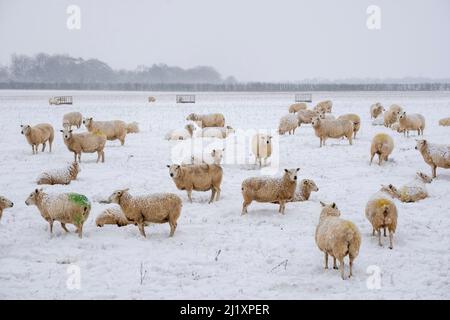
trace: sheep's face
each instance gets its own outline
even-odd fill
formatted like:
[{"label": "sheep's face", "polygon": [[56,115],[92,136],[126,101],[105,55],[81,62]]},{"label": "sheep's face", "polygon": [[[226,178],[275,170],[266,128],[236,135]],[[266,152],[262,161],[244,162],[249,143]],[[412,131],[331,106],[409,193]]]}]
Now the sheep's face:
[{"label": "sheep's face", "polygon": [[285,175],[289,180],[293,182],[297,181],[297,174],[300,169],[301,168],[297,168],[295,169],[284,169]]},{"label": "sheep's face", "polygon": [[314,181],[310,180],[303,180],[303,186],[307,188],[312,191],[316,192],[320,190],[319,189],[315,183]]},{"label": "sheep's face", "polygon": [[69,130],[68,128],[65,128],[62,130],[59,131],[63,134],[63,139],[65,140],[69,140],[71,139],[73,130]]},{"label": "sheep's face", "polygon": [[79,166],[78,162],[72,162],[72,164],[73,168],[77,170],[77,172],[81,172],[82,171],[80,166]]},{"label": "sheep's face", "polygon": [[264,135],[260,135],[260,143],[266,144],[270,144],[272,139],[272,136]]},{"label": "sheep's face", "polygon": [[337,206],[334,202],[331,204],[325,204],[325,203],[321,201],[320,203],[322,207],[322,211],[320,217],[328,217],[333,216],[338,217],[340,216],[340,212]]},{"label": "sheep's face", "polygon": [[191,113],[186,119],[186,120],[190,121],[188,120],[192,121],[196,121],[198,120],[198,116],[194,113]]},{"label": "sheep's face", "polygon": [[174,165],[167,165],[167,166],[169,169],[169,174],[171,178],[178,178],[181,172],[181,166],[177,164],[172,164]]},{"label": "sheep's face", "polygon": [[118,190],[114,191],[108,199],[109,204],[110,203],[114,203],[119,204],[120,200],[124,193],[125,193],[130,189],[126,189],[122,190]]},{"label": "sheep's face", "polygon": [[25,202],[26,205],[29,206],[31,205],[35,205],[38,197],[42,192],[43,189],[35,189],[28,197]]},{"label": "sheep's face", "polygon": [[419,139],[421,140],[417,140],[416,146],[415,149],[421,151],[421,152],[425,150],[426,149],[427,141],[423,139]]},{"label": "sheep's face", "polygon": [[84,118],[83,120],[83,124],[87,127],[91,125],[93,120],[92,116],[91,118]]},{"label": "sheep's face", "polygon": [[0,196],[0,207],[1,209],[10,208],[14,206],[13,202],[12,202],[4,197]]},{"label": "sheep's face", "polygon": [[320,125],[321,121],[320,115],[318,116],[313,118],[311,124],[314,128],[318,127]]},{"label": "sheep's face", "polygon": [[21,134],[26,135],[28,135],[30,133],[31,129],[30,125],[21,125]]},{"label": "sheep's face", "polygon": [[406,112],[402,112],[400,113],[396,111],[393,113],[396,114],[399,118],[400,119],[405,119],[406,117]]},{"label": "sheep's face", "polygon": [[230,134],[234,134],[235,133],[235,129],[230,126],[227,126],[226,129],[227,129],[227,133]]},{"label": "sheep's face", "polygon": [[221,162],[223,158],[223,154],[225,150],[226,149],[214,149],[211,151],[211,155],[215,162],[219,163]]},{"label": "sheep's face", "polygon": [[424,182],[427,183],[431,183],[433,179],[427,175],[421,172],[418,172],[416,173],[419,178]]}]

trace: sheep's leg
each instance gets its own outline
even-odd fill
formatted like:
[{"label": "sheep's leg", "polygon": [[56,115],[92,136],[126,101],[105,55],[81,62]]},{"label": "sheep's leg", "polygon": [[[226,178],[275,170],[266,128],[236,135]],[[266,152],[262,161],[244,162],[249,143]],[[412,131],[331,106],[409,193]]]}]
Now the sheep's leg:
[{"label": "sheep's leg", "polygon": [[34,156],[35,152],[35,148],[34,145],[30,145],[32,146],[32,153]]},{"label": "sheep's leg", "polygon": [[284,214],[285,208],[285,201],[280,201],[280,203],[279,212],[284,215],[285,213]]},{"label": "sheep's leg", "polygon": [[221,192],[221,190],[222,189],[218,188],[216,190],[216,197],[215,201],[219,201],[220,196]]},{"label": "sheep's leg", "polygon": [[343,258],[339,258],[339,263],[340,263],[339,267],[341,274],[342,279],[344,280],[346,279],[345,276],[345,270]]},{"label": "sheep's leg", "polygon": [[35,154],[38,154],[39,151],[38,150],[39,144],[35,144],[37,145],[34,145],[35,150]]},{"label": "sheep's leg", "polygon": [[121,137],[123,138],[119,139],[121,143],[122,147],[124,145],[125,141],[125,137]]},{"label": "sheep's leg", "polygon": [[388,236],[386,234],[386,227],[384,227],[384,237]]},{"label": "sheep's leg", "polygon": [[53,220],[51,219],[48,220],[50,232],[51,235],[53,232]]},{"label": "sheep's leg", "polygon": [[373,228],[372,236],[375,236],[375,229]]},{"label": "sheep's leg", "polygon": [[371,166],[373,159],[375,155],[375,154],[374,152],[371,156],[370,163]]},{"label": "sheep's leg", "polygon": [[432,167],[432,177],[435,178],[436,178],[436,170],[437,168],[434,164]]},{"label": "sheep's leg", "polygon": [[380,154],[378,154],[379,159],[378,164],[381,165],[382,161],[382,155]]},{"label": "sheep's leg", "polygon": [[97,151],[98,156],[97,159],[96,163],[98,163],[100,161],[101,157],[101,152],[99,151]]},{"label": "sheep's leg", "polygon": [[191,204],[193,202],[192,199],[192,190],[186,190],[187,192],[188,198]]},{"label": "sheep's leg", "polygon": [[214,187],[212,188],[211,189],[211,197],[209,203],[212,203],[214,200],[216,193],[216,191]]},{"label": "sheep's leg", "polygon": [[145,225],[143,221],[139,222],[138,221],[138,226],[140,233],[143,237],[147,237],[146,236],[144,228],[144,224]]},{"label": "sheep's leg", "polygon": [[170,235],[168,236],[173,237],[175,231],[177,226],[177,223],[173,221],[169,220],[170,230]]},{"label": "sheep's leg", "polygon": [[348,138],[350,146],[351,145],[353,144],[352,141],[352,136],[351,134]]},{"label": "sheep's leg", "polygon": [[42,152],[44,152],[46,147],[46,143],[44,142],[42,145]]},{"label": "sheep's leg", "polygon": [[78,153],[74,152],[74,161],[77,162],[77,154]]},{"label": "sheep's leg", "polygon": [[349,277],[353,276],[352,271],[353,262],[354,258],[353,256],[349,255]]},{"label": "sheep's leg", "polygon": [[377,230],[378,236],[378,242],[379,246],[382,246],[381,239],[381,229],[379,229]]},{"label": "sheep's leg", "polygon": [[337,264],[336,265],[337,260],[334,256],[333,259],[333,269],[338,269]]},{"label": "sheep's leg", "polygon": [[81,164],[81,151],[78,155],[78,160]]},{"label": "sheep's leg", "polygon": [[102,163],[106,162],[105,161],[105,158],[104,151],[102,151]]},{"label": "sheep's leg", "polygon": [[59,223],[61,224],[61,226],[65,232],[69,233],[69,231],[66,227],[65,223],[61,223],[63,222]]},{"label": "sheep's leg", "polygon": [[49,141],[49,152],[52,152],[52,141]]},{"label": "sheep's leg", "polygon": [[81,239],[82,237],[82,233],[83,225],[81,225],[83,224],[79,225],[77,230],[79,238]]},{"label": "sheep's leg", "polygon": [[248,213],[247,208],[251,203],[253,201],[245,201],[244,199],[243,206],[242,210],[241,215],[243,215],[247,213]]},{"label": "sheep's leg", "polygon": [[328,269],[328,253],[326,252],[324,252],[324,259],[325,267],[323,268]]},{"label": "sheep's leg", "polygon": [[389,249],[393,249],[393,231],[391,230],[389,230],[389,238],[390,242]]}]

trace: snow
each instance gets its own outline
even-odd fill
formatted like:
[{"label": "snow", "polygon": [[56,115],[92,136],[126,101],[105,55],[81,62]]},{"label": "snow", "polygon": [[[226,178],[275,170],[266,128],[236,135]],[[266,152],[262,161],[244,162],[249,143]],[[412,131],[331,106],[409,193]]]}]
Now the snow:
[{"label": "snow", "polygon": [[[393,250],[378,245],[363,211],[368,200],[384,184],[400,185],[420,171],[430,174],[430,168],[415,147],[415,134],[408,138],[383,126],[372,126],[369,109],[376,100],[387,106],[397,102],[408,111],[424,114],[427,122],[424,138],[431,142],[450,144],[449,128],[438,126],[438,120],[450,115],[450,92],[314,92],[314,101],[332,99],[334,114],[355,113],[361,115],[361,128],[352,147],[346,140],[328,140],[327,146],[319,148],[319,141],[310,125],[302,125],[294,134],[279,137],[279,176],[284,168],[301,168],[298,179],[312,178],[319,188],[308,201],[287,203],[285,216],[278,214],[278,205],[252,202],[247,215],[239,216],[242,208],[241,183],[245,178],[261,175],[253,164],[224,165],[221,200],[208,205],[210,192],[193,192],[193,203],[188,203],[186,192],[177,190],[165,166],[171,163],[172,148],[179,142],[163,140],[169,130],[183,127],[189,113],[223,112],[228,125],[236,129],[275,130],[294,98],[294,93],[196,93],[196,104],[175,104],[175,93],[93,92],[58,92],[58,95],[74,95],[74,106],[48,106],[48,99],[55,91],[0,91],[0,194],[15,202],[14,208],[5,210],[0,225],[0,299],[22,298],[57,299],[161,299],[332,299],[343,298],[366,299],[450,299],[450,170],[438,168],[438,176],[427,188],[431,197],[416,203],[402,203],[395,200],[400,215]],[[78,179],[67,186],[44,186],[49,193],[76,192],[87,195],[92,203],[91,213],[84,227],[83,240],[74,233],[66,234],[56,222],[53,237],[49,236],[48,226],[34,206],[26,206],[24,201],[36,187],[35,178],[49,167],[60,167],[73,160],[60,135],[63,113],[74,111],[103,120],[121,119],[127,122],[139,121],[142,133],[128,135],[123,148],[118,141],[107,142],[104,164],[95,162],[96,154],[85,154]],[[147,238],[141,237],[136,226],[96,228],[94,219],[108,206],[98,203],[117,189],[130,187],[133,195],[173,191],[183,199],[183,207],[174,238],[169,238],[169,224],[146,226]],[[323,270],[323,255],[315,244],[314,235],[320,212],[319,200],[337,203],[344,219],[352,220],[362,232],[362,245],[354,266],[354,278],[343,281],[335,269]],[[52,153],[31,154],[31,148],[21,134],[19,124],[50,122],[57,133]],[[388,163],[369,166],[370,139],[378,132],[388,133],[394,138],[395,148]],[[71,284],[78,271],[81,277],[79,290]],[[147,103],[148,95],[156,96],[156,103]],[[376,284],[379,270],[381,274],[380,290]]]}]

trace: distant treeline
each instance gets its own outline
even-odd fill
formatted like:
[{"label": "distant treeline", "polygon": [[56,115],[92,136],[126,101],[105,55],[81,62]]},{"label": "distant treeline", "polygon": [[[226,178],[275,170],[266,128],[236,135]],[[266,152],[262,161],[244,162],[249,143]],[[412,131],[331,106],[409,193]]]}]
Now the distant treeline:
[{"label": "distant treeline", "polygon": [[279,83],[261,83],[257,82],[249,83],[218,83],[220,84],[202,83],[195,84],[189,83],[87,83],[44,83],[22,82],[0,82],[0,89],[31,89],[54,90],[108,90],[131,91],[184,91],[188,92],[215,91],[248,92],[252,91],[259,92],[275,92],[330,91],[450,91],[450,83],[428,83],[406,84],[323,84],[301,84]]}]

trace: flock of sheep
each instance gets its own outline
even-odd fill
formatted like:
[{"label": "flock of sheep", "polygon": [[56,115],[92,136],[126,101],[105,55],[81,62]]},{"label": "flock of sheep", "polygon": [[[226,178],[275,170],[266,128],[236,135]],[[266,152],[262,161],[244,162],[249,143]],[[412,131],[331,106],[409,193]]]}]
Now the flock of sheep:
[{"label": "flock of sheep", "polygon": [[[109,121],[97,121],[92,118],[84,118],[77,111],[64,115],[61,132],[67,149],[74,154],[74,162],[65,168],[42,173],[37,180],[37,184],[68,184],[77,178],[82,153],[97,153],[97,162],[105,160],[104,148],[107,140],[119,140],[123,146],[127,134],[140,132],[137,123],[127,124],[121,120]],[[393,250],[393,236],[396,230],[398,213],[394,199],[404,202],[414,202],[428,197],[425,183],[431,183],[436,176],[436,168],[450,168],[450,145],[440,145],[422,139],[417,141],[416,147],[432,170],[432,178],[419,172],[413,180],[398,189],[392,185],[384,186],[371,197],[366,206],[365,214],[373,229],[373,235],[377,235],[381,247],[381,231],[386,237],[389,230],[389,248]],[[158,193],[140,196],[134,196],[125,189],[116,191],[103,203],[116,203],[118,207],[106,209],[96,217],[96,225],[100,227],[106,224],[122,226],[133,224],[138,227],[141,235],[145,237],[144,227],[149,223],[168,223],[170,227],[170,237],[174,235],[182,207],[182,200],[178,195],[171,193]],[[360,117],[356,114],[347,114],[336,117],[332,114],[332,101],[328,100],[319,103],[311,110],[306,103],[297,103],[290,106],[288,114],[279,120],[278,134],[295,134],[295,129],[304,124],[310,124],[323,147],[327,139],[347,138],[350,146],[360,127]],[[337,260],[342,278],[346,278],[344,271],[344,257],[349,256],[350,277],[354,260],[358,255],[362,236],[353,222],[340,218],[340,211],[335,203],[327,204],[321,202],[322,209],[316,230],[315,239],[318,247],[324,254],[325,268],[328,268],[328,256],[333,257],[333,268],[337,269]],[[241,215],[247,214],[249,205],[254,201],[279,205],[279,213],[284,214],[286,204],[295,201],[306,201],[318,188],[314,181],[306,179],[298,182],[299,168],[285,169],[281,177],[260,176],[247,178],[242,182],[241,189],[243,200]],[[219,200],[223,178],[222,158],[224,149],[214,149],[209,153],[210,159],[203,154],[198,157],[193,156],[184,163],[167,165],[170,176],[177,188],[187,192],[188,199],[192,202],[192,191],[211,191],[210,203]],[[81,239],[83,226],[90,213],[91,204],[86,196],[76,193],[50,194],[41,189],[35,189],[26,200],[26,205],[35,205],[49,225],[51,234],[54,221],[60,222],[62,228],[67,232],[66,224],[74,224]],[[186,118],[189,122],[184,128],[170,131],[165,137],[169,140],[180,140],[202,138],[224,139],[235,133],[234,128],[225,125],[225,118],[221,113],[203,115],[191,114]],[[422,115],[406,113],[401,106],[393,105],[386,111],[379,102],[369,108],[374,125],[382,124],[409,137],[409,131],[416,131],[421,136],[425,128],[425,119]],[[48,142],[50,153],[55,134],[51,124],[39,124],[34,126],[22,125],[22,133],[32,148],[33,154],[37,153],[40,144],[43,152]],[[381,133],[374,136],[370,148],[370,164],[376,154],[379,158],[379,165],[386,161],[394,149],[394,140],[387,134]],[[272,136],[258,133],[251,138],[252,151],[256,161],[261,167],[272,155]],[[0,219],[4,209],[13,207],[13,203],[4,197],[0,197]],[[83,123],[88,132],[74,133],[72,127],[81,128]],[[440,120],[439,125],[450,125],[450,118]]]}]

